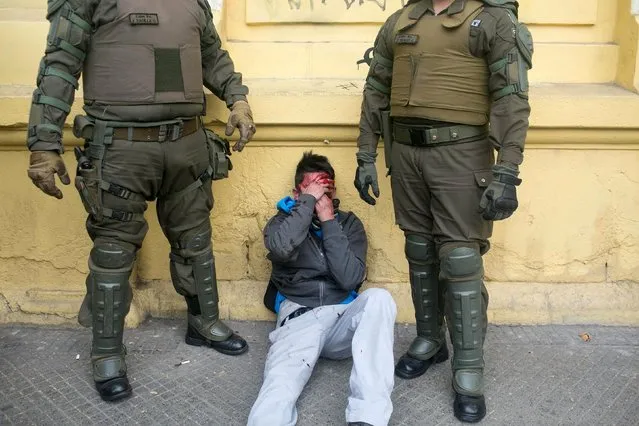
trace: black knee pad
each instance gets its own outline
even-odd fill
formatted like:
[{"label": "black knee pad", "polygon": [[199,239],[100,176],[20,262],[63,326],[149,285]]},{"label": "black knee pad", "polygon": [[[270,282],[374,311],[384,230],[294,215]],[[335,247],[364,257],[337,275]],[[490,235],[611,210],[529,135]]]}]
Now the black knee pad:
[{"label": "black knee pad", "polygon": [[133,250],[122,244],[111,242],[96,242],[96,243],[91,251],[90,256],[95,266],[109,270],[127,268],[132,264],[135,258],[135,254]]},{"label": "black knee pad", "polygon": [[[172,242],[171,247],[171,252],[179,258],[188,259],[195,257],[210,250],[212,245],[211,241],[212,235],[210,224],[208,223],[201,227],[185,233],[178,241]],[[179,263],[183,263],[178,259],[173,259]]]},{"label": "black knee pad", "polygon": [[405,255],[409,263],[424,264],[431,264],[435,262],[436,258],[435,246],[434,242],[419,234],[407,234],[405,241]]},{"label": "black knee pad", "polygon": [[483,279],[483,262],[481,254],[476,248],[466,247],[456,247],[444,255],[441,260],[440,271],[440,276],[444,279],[451,281],[470,281]]}]

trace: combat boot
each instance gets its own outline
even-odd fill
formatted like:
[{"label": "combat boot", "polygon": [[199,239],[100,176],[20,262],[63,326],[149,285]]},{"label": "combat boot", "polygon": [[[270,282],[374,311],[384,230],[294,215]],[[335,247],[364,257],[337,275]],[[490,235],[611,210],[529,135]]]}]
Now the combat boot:
[{"label": "combat boot", "polygon": [[206,346],[212,348],[221,353],[228,355],[240,355],[244,353],[248,350],[248,344],[242,337],[237,334],[232,332],[220,319],[208,328],[207,327],[208,334],[216,336],[229,336],[224,340],[213,340],[197,330],[204,327],[195,327],[191,323],[199,323],[197,316],[193,315],[189,309],[189,321],[186,334],[185,341],[188,345],[197,346]]}]

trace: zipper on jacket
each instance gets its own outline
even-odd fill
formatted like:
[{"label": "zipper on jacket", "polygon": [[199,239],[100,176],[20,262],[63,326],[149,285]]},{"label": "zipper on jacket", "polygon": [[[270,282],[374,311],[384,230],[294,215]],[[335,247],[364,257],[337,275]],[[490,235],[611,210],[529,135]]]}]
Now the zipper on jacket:
[{"label": "zipper on jacket", "polygon": [[[322,249],[321,248],[313,236],[309,235],[309,237],[312,241],[319,254],[322,261],[323,266],[327,267],[326,265],[325,256]],[[320,283],[320,289],[319,300],[320,306],[324,306],[323,299],[324,289],[325,283],[326,282],[322,281]]]}]

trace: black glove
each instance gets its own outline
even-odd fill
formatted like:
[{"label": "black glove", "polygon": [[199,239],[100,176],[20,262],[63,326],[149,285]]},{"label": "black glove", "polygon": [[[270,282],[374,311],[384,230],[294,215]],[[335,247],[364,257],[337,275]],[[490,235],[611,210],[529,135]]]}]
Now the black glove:
[{"label": "black glove", "polygon": [[517,177],[520,172],[516,169],[502,165],[495,165],[493,168],[493,179],[482,195],[480,203],[481,212],[484,219],[493,221],[506,219],[512,215],[518,206],[516,191],[516,187],[523,181]]},{"label": "black glove", "polygon": [[356,156],[358,164],[354,181],[354,185],[358,192],[359,192],[360,198],[370,205],[376,205],[376,200],[369,194],[369,188],[371,188],[375,197],[379,197],[380,195],[377,172],[376,170],[375,161],[377,154],[375,153],[363,152],[358,152]]}]

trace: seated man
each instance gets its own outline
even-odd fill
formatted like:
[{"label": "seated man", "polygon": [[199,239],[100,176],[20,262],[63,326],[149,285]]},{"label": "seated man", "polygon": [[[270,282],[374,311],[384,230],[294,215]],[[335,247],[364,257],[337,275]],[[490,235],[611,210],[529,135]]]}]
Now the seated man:
[{"label": "seated man", "polygon": [[273,268],[264,304],[278,314],[276,328],[269,336],[271,346],[266,361],[263,385],[249,415],[248,426],[262,425],[273,426],[295,425],[297,420],[296,402],[320,356],[333,359],[353,358],[350,385],[351,393],[346,411],[346,421],[351,425],[387,425],[392,411],[391,393],[393,388],[393,347],[396,306],[390,294],[384,289],[368,289],[360,294],[356,292],[364,279],[366,267],[367,237],[361,221],[352,213],[338,210],[339,200],[335,198],[334,171],[327,158],[308,151],[296,167],[294,196],[284,198],[277,204],[278,212],[265,226],[264,239]]}]

